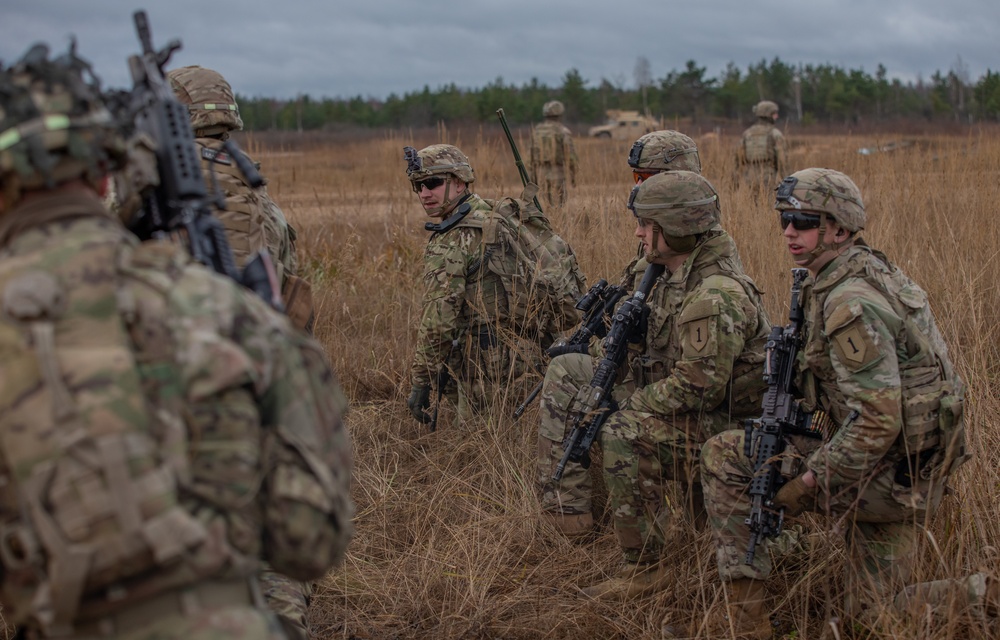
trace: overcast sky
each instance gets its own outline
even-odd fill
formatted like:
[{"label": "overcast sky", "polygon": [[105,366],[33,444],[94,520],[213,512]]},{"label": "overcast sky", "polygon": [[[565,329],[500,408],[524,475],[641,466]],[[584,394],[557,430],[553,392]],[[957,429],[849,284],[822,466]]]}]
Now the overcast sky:
[{"label": "overcast sky", "polygon": [[714,78],[731,62],[744,71],[752,63],[777,57],[787,63],[829,63],[874,74],[879,62],[886,66],[890,77],[911,80],[955,68],[959,58],[973,82],[989,69],[1000,70],[1000,0],[703,0],[697,3],[664,0],[623,2],[603,0],[261,0],[163,0],[145,5],[127,0],[0,0],[0,60],[13,61],[37,40],[48,42],[56,52],[66,50],[71,33],[78,38],[80,54],[91,61],[107,87],[129,85],[126,56],[139,50],[131,15],[136,8],[147,8],[155,47],[177,37],[184,44],[169,67],[198,64],[219,70],[239,93],[252,96],[384,97],[452,83],[464,88],[480,87],[498,77],[519,85],[535,77],[548,86],[559,86],[566,71],[575,67],[594,87],[603,79],[632,88],[637,57],[646,56],[655,80],[693,59]]}]

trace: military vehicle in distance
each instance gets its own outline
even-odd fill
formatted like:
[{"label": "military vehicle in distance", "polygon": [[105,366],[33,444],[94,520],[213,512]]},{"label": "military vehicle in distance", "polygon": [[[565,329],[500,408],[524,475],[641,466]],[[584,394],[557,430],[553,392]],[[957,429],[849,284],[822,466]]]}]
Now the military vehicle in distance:
[{"label": "military vehicle in distance", "polygon": [[653,132],[662,128],[658,121],[637,111],[632,111],[611,109],[606,111],[607,119],[607,124],[591,127],[588,131],[588,136],[593,137],[632,141],[647,133]]}]

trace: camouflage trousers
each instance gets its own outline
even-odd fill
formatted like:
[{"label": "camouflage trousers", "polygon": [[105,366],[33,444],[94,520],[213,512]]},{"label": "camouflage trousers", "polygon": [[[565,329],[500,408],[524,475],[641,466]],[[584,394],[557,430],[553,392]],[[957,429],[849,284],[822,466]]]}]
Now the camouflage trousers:
[{"label": "camouflage trousers", "polygon": [[458,381],[450,380],[443,393],[455,407],[459,421],[465,421],[499,403],[512,388],[512,383],[524,374],[528,362],[538,357],[538,346],[526,340],[516,340],[516,344],[508,344],[495,337],[495,332],[473,331],[460,353],[453,353],[450,362],[450,370],[460,372]]},{"label": "camouflage trousers", "polygon": [[[617,537],[627,562],[645,562],[657,559],[664,544],[664,529],[675,511],[667,504],[667,482],[679,482],[685,490],[689,512],[701,511],[700,486],[698,482],[698,459],[701,443],[697,421],[680,416],[667,420],[649,413],[624,410],[613,413],[605,422],[600,433],[604,476]],[[571,354],[553,358],[547,369],[541,397],[537,468],[543,513],[586,514],[592,509],[592,481],[588,471],[579,464],[569,462],[560,483],[552,482],[552,476],[564,453],[562,442],[572,427],[570,419],[577,403],[579,390],[593,378],[595,361],[588,355]],[[622,401],[628,394],[623,388],[616,391],[617,400]]]},{"label": "camouflage trousers", "polygon": [[776,171],[771,163],[767,162],[760,163],[749,163],[741,166],[737,173],[737,181],[742,183],[748,187],[755,188],[767,194],[774,190],[783,178]]},{"label": "camouflage trousers", "polygon": [[307,611],[313,588],[313,584],[308,582],[300,582],[274,571],[266,563],[258,575],[265,602],[270,610],[277,616],[284,629],[289,640],[305,640],[311,637],[307,617]]},{"label": "camouflage trousers", "polygon": [[[849,615],[862,617],[870,601],[863,594],[872,592],[884,602],[891,601],[895,593],[909,581],[916,558],[915,547],[923,525],[939,504],[944,492],[943,482],[929,490],[904,487],[894,482],[895,467],[889,467],[873,475],[861,488],[853,487],[831,494],[820,488],[815,511],[834,517],[837,528],[844,530],[849,565],[845,607]],[[759,547],[751,566],[744,563],[750,533],[745,521],[751,509],[747,492],[754,472],[752,461],[744,455],[744,431],[732,430],[708,439],[702,451],[701,470],[709,521],[715,542],[719,574],[725,580],[744,578],[764,580],[771,573],[771,554]]]},{"label": "camouflage trousers", "polygon": [[567,170],[565,166],[550,164],[546,164],[538,167],[536,177],[538,181],[539,191],[539,195],[543,197],[550,206],[560,207],[565,204],[567,196]]}]

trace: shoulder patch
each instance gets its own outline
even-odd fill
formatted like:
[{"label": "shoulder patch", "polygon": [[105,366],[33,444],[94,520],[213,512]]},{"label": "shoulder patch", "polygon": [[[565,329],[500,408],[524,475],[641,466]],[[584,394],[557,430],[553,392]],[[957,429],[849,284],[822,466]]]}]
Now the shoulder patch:
[{"label": "shoulder patch", "polygon": [[705,318],[719,314],[719,300],[712,298],[699,300],[688,305],[682,310],[679,318],[678,323],[682,324],[700,319]]},{"label": "shoulder patch", "polygon": [[856,318],[849,324],[834,333],[831,337],[831,341],[835,354],[842,363],[852,372],[861,370],[882,357],[873,339],[861,318]]},{"label": "shoulder patch", "polygon": [[201,147],[201,155],[203,159],[208,161],[226,165],[232,165],[233,163],[232,158],[225,151],[213,149],[208,147]]}]

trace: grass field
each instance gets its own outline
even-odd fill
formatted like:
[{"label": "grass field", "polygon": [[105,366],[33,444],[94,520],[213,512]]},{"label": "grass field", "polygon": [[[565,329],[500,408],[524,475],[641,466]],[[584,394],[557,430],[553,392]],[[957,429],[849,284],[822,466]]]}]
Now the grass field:
[{"label": "grass field", "polygon": [[[662,619],[702,616],[721,605],[713,552],[708,534],[696,532],[679,514],[671,528],[668,560],[675,568],[675,586],[653,596],[619,604],[592,603],[576,590],[613,570],[621,559],[607,513],[602,514],[599,539],[587,545],[572,545],[537,520],[534,462],[537,404],[515,423],[509,413],[537,378],[512,387],[489,418],[457,428],[445,414],[436,434],[413,422],[405,406],[419,308],[425,218],[405,178],[401,147],[447,141],[464,149],[477,171],[476,191],[485,197],[519,193],[520,185],[506,142],[495,133],[438,131],[411,138],[399,133],[341,144],[271,144],[251,137],[245,144],[270,178],[270,192],[298,230],[300,259],[315,286],[318,310],[317,336],[326,347],[352,403],[349,424],[355,446],[356,535],[344,566],[319,583],[310,616],[318,637],[329,638],[658,638]],[[920,138],[900,150],[863,156],[856,150],[890,141],[856,137],[795,137],[790,167],[826,166],[846,172],[862,187],[870,221],[864,236],[926,289],[957,367],[968,386],[967,429],[975,458],[961,469],[933,526],[923,532],[918,579],[951,578],[982,570],[998,571],[1000,407],[997,382],[1000,375],[1000,292],[995,275],[1000,269],[1000,228],[996,220],[1000,198],[1000,142],[994,130],[964,137]],[[589,280],[616,278],[635,250],[634,224],[624,205],[633,181],[626,162],[629,144],[579,140],[580,178],[565,210],[549,212],[555,227],[571,243]],[[769,198],[735,186],[729,174],[734,139],[709,135],[699,139],[705,174],[721,192],[724,225],[736,240],[748,272],[764,290],[772,321],[785,321],[790,267]],[[840,614],[843,544],[834,532],[820,533],[809,557],[778,569],[767,583],[780,633],[791,638],[837,637],[826,621]],[[899,618],[886,609],[870,624],[845,625],[836,633],[845,638],[993,638],[998,629],[957,605],[942,619],[921,615]]]}]

